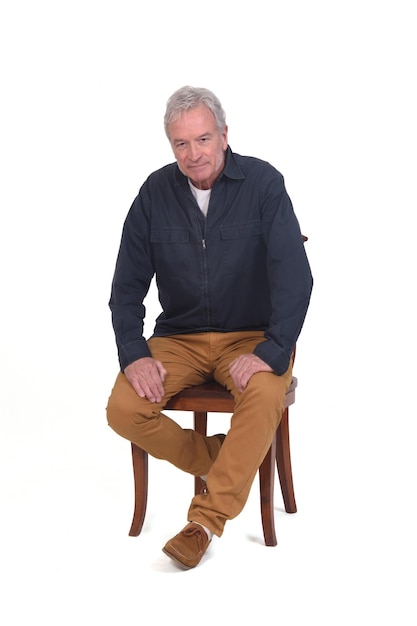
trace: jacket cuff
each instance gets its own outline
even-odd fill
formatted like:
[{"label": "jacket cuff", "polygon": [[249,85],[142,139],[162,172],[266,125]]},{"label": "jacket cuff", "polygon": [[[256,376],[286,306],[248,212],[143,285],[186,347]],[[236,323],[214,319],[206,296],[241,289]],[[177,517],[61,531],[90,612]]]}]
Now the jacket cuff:
[{"label": "jacket cuff", "polygon": [[277,375],[283,375],[288,369],[290,362],[291,353],[288,353],[274,342],[268,339],[258,344],[252,352],[270,366]]},{"label": "jacket cuff", "polygon": [[129,343],[119,347],[118,353],[120,366],[122,371],[131,363],[141,358],[148,357],[152,356],[147,343],[145,339],[142,338]]}]

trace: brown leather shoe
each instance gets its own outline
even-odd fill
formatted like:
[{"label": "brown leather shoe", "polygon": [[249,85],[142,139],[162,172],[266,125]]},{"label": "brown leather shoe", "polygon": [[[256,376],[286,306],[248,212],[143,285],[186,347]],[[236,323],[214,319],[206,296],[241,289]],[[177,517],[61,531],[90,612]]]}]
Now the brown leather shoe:
[{"label": "brown leather shoe", "polygon": [[175,561],[181,567],[185,569],[189,569],[198,565],[206,551],[211,541],[204,530],[201,525],[192,522],[186,525],[183,530],[166,543],[163,549],[164,553]]}]

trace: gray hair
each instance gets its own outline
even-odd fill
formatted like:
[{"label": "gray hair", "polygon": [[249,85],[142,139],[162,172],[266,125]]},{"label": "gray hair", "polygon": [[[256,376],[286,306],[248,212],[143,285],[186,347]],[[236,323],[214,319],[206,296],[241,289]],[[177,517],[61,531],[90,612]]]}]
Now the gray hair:
[{"label": "gray hair", "polygon": [[164,120],[165,132],[169,140],[168,125],[179,118],[183,112],[188,111],[201,105],[206,106],[213,114],[215,118],[217,128],[220,134],[224,130],[226,123],[225,113],[219,100],[214,93],[207,89],[203,88],[197,88],[189,86],[184,86],[173,93],[168,100]]}]

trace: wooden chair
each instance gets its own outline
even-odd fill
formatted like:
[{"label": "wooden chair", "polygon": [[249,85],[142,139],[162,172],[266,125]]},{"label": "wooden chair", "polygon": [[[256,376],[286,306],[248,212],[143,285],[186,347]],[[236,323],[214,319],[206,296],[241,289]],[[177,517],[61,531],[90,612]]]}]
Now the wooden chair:
[{"label": "wooden chair", "polygon": [[[259,470],[261,514],[265,544],[269,546],[277,546],[277,541],[275,532],[274,513],[274,489],[275,467],[276,463],[286,513],[295,513],[297,509],[294,494],[289,441],[289,408],[295,401],[295,392],[298,380],[294,377],[291,385],[286,395],[285,406],[282,418],[271,446]],[[233,413],[234,409],[234,399],[228,391],[216,382],[208,382],[182,391],[172,398],[167,405],[165,409],[185,411],[192,411],[194,415],[194,428],[198,432],[206,435],[207,421],[207,414],[212,412]],[[148,481],[148,454],[132,442],[132,449],[135,501],[134,513],[129,536],[137,536],[141,531],[145,517],[147,503]],[[200,492],[202,484],[201,479],[196,477],[194,486],[196,494]]]}]

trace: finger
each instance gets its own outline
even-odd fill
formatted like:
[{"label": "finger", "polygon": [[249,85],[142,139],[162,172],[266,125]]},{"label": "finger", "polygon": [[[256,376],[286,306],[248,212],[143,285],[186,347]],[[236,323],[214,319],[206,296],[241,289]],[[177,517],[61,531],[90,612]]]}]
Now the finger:
[{"label": "finger", "polygon": [[[159,369],[156,367],[148,374],[146,378],[142,383],[146,393],[146,397],[153,402],[160,402],[165,392],[162,378]],[[163,367],[162,375],[165,376],[166,371]]]},{"label": "finger", "polygon": [[130,381],[130,382],[134,390],[139,397],[143,398],[147,397],[146,396],[145,392],[140,383],[137,379],[134,379]]},{"label": "finger", "polygon": [[156,361],[156,365],[162,382],[164,382],[165,379],[167,374],[167,371],[163,365],[160,361]]},{"label": "finger", "polygon": [[129,381],[137,395],[142,398],[145,398],[149,401],[153,402],[161,400],[163,393],[163,388],[161,384],[159,388],[158,385],[149,374],[145,375],[141,373],[134,376],[128,378]]},{"label": "finger", "polygon": [[236,375],[242,368],[243,366],[243,360],[242,356],[239,356],[230,364],[229,369],[230,373],[232,374],[232,373]]},{"label": "finger", "polygon": [[142,386],[145,392],[146,398],[151,402],[160,402],[162,398],[163,392],[163,388],[161,384],[156,380],[152,379],[148,379],[142,382]]},{"label": "finger", "polygon": [[232,379],[235,385],[240,393],[242,392],[244,387],[243,388],[242,379],[242,374],[239,372],[235,372],[233,373],[231,372]]},{"label": "finger", "polygon": [[150,385],[145,381],[141,382],[141,387],[143,391],[143,395],[140,396],[142,397],[146,397],[146,399],[150,402],[159,402],[161,399],[160,394],[157,389],[156,389],[151,385]]}]

